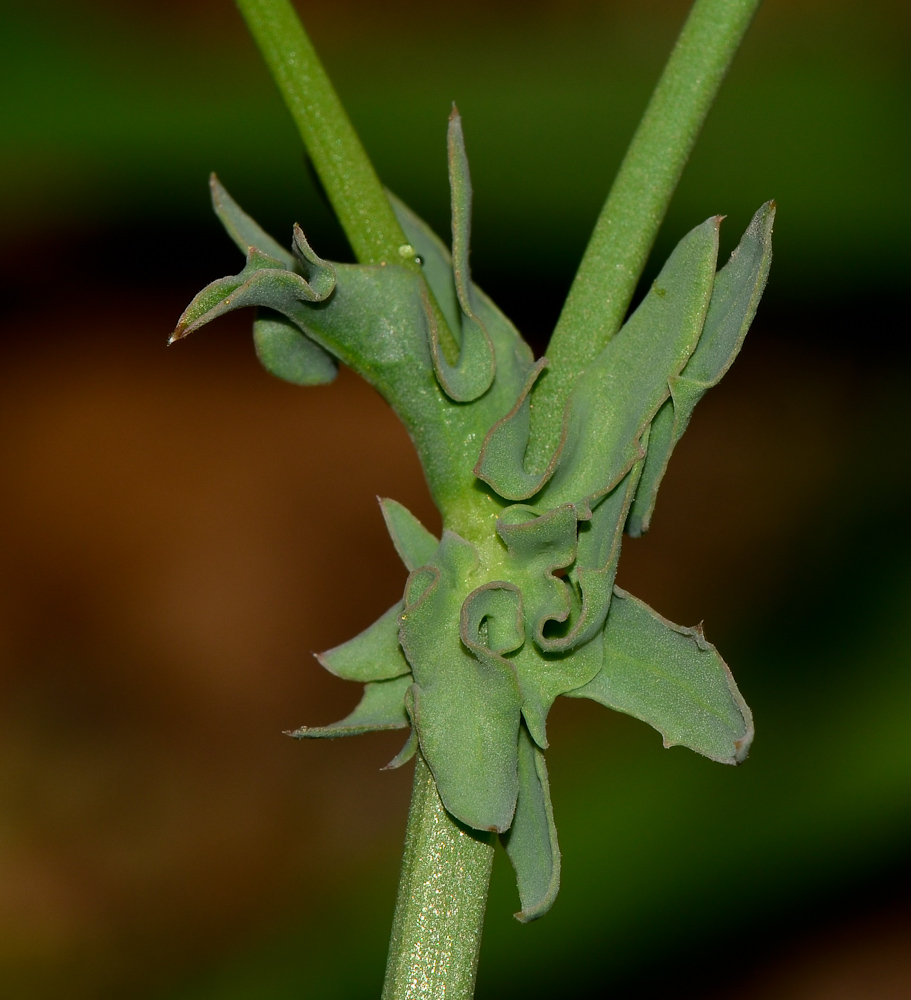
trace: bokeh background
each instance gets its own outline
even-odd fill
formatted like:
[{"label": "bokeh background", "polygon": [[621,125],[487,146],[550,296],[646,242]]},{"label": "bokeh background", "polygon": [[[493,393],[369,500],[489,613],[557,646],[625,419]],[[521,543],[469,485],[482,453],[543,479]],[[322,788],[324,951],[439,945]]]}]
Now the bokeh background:
[{"label": "bokeh background", "polygon": [[[246,315],[234,315],[167,350],[167,334],[194,292],[242,263],[209,211],[206,178],[212,168],[244,206],[282,239],[299,220],[321,255],[347,260],[348,250],[309,176],[294,128],[229,0],[9,0],[0,7],[0,265],[2,324],[0,454],[0,997],[7,999],[275,1000],[379,995],[411,775],[377,770],[399,749],[397,736],[299,746],[281,731],[340,717],[358,696],[309,657],[362,629],[400,595],[405,575],[385,534],[374,496],[390,495],[439,526],[406,436],[374,392],[343,371],[333,386],[301,391],[257,368]],[[551,915],[520,927],[512,872],[502,853],[496,860],[477,997],[599,996],[808,1000],[890,1000],[911,995],[911,629],[907,290],[911,224],[911,7],[886,0],[767,0],[709,120],[660,237],[655,259],[708,214],[726,213],[725,253],[762,200],[778,199],[777,251],[768,292],[740,360],[700,407],[673,461],[650,536],[626,545],[618,581],[679,623],[704,622],[755,710],[758,734],[750,761],[735,771],[662,744],[645,725],[582,702],[557,703],[549,761],[564,859],[563,890]],[[669,0],[473,0],[437,7],[415,0],[300,2],[299,7],[384,181],[446,234],[445,124],[453,98],[464,118],[476,196],[473,258],[476,278],[542,350],[607,187],[687,8]]]}]

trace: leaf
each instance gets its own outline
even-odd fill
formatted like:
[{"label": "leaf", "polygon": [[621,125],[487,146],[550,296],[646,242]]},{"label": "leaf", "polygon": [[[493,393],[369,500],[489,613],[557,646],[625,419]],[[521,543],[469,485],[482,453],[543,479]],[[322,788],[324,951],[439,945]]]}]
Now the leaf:
[{"label": "leaf", "polygon": [[629,320],[576,381],[567,406],[566,442],[555,470],[536,503],[548,507],[602,495],[614,488],[641,456],[640,437],[669,393],[668,379],[681,371],[699,341],[712,290],[720,219],[714,216],[688,233],[675,248],[646,297]]},{"label": "leaf", "polygon": [[[496,528],[507,547],[508,558],[503,575],[520,586],[527,632],[531,640],[511,657],[517,673],[522,699],[522,712],[533,739],[542,748],[547,747],[546,718],[556,696],[588,682],[601,667],[600,653],[592,643],[599,633],[598,627],[583,634],[589,622],[581,613],[592,614],[592,603],[588,590],[582,603],[565,571],[577,558],[577,509],[570,503],[537,517],[533,508],[518,504],[504,509]],[[544,630],[567,621],[573,612],[576,621],[564,631],[561,639],[546,635]],[[587,641],[590,646],[576,655],[566,655],[570,647],[584,646]],[[626,511],[616,513],[620,526]],[[579,537],[592,525],[583,524]]]},{"label": "leaf", "polygon": [[569,615],[571,603],[570,588],[566,580],[556,577],[554,571],[567,569],[576,558],[577,520],[574,505],[563,505],[538,517],[532,508],[518,504],[505,508],[497,522],[497,532],[507,547],[510,562],[506,574],[511,578],[521,578],[524,612],[530,634],[539,645],[543,644],[544,625],[550,622],[564,622]]},{"label": "leaf", "polygon": [[363,697],[355,709],[345,718],[333,724],[322,727],[302,727],[287,734],[296,738],[334,738],[357,735],[372,732],[406,728],[410,723],[404,707],[405,694],[411,684],[410,675],[393,679],[368,683],[365,687]]},{"label": "leaf", "polygon": [[732,765],[744,761],[753,736],[752,714],[743,699],[728,668],[713,645],[705,641],[700,628],[691,629],[673,625],[643,603],[617,587],[605,628],[603,667],[589,684],[568,693],[570,697],[585,697],[645,721],[662,734],[665,746],[684,745],[711,759]]},{"label": "leaf", "polygon": [[380,498],[380,506],[390,535],[397,552],[408,570],[413,571],[431,562],[440,541],[409,511],[403,505],[392,499]]},{"label": "leaf", "polygon": [[210,189],[213,208],[228,234],[242,252],[246,254],[251,246],[280,261],[287,270],[294,270],[295,257],[268,234],[248,215],[239,206],[222,186],[214,172],[210,176]]},{"label": "leaf", "polygon": [[561,859],[553,813],[547,772],[543,754],[533,743],[526,729],[522,727],[519,734],[518,764],[519,792],[514,821],[510,829],[500,837],[516,872],[522,910],[514,915],[521,922],[525,923],[543,916],[551,907],[559,890]]},{"label": "leaf", "polygon": [[316,656],[324,668],[343,679],[364,682],[380,681],[399,677],[410,673],[410,667],[399,644],[399,621],[404,602],[399,601],[370,626],[352,639]]},{"label": "leaf", "polygon": [[460,327],[460,307],[456,292],[450,252],[443,242],[420,217],[387,188],[386,194],[389,198],[395,214],[409,242],[414,248],[421,263],[423,274],[450,329],[456,332]]},{"label": "leaf", "polygon": [[544,653],[533,643],[527,643],[510,657],[517,673],[522,700],[522,714],[530,734],[539,747],[545,750],[548,746],[546,727],[547,715],[556,698],[588,683],[602,667],[601,643],[604,633],[600,632],[584,644],[566,653]]},{"label": "leaf", "polygon": [[[495,357],[492,343],[474,308],[468,260],[470,236],[472,189],[460,118],[454,105],[450,118],[448,133],[449,172],[452,212],[452,261],[454,282],[461,315],[459,325],[451,329],[461,347],[456,365],[450,365],[442,351],[438,329],[433,321],[430,328],[431,345],[434,367],[440,383],[450,398],[458,402],[469,402],[481,396],[491,385],[495,372]],[[428,313],[433,319],[433,309]]]},{"label": "leaf", "polygon": [[[699,339],[711,293],[717,249],[719,219],[715,216],[693,230],[676,247],[641,305],[576,382],[566,406],[561,445],[545,470],[538,475],[523,466],[528,437],[527,427],[509,435],[503,423],[490,429],[475,473],[509,500],[534,499],[535,506],[546,509],[596,498],[612,490],[642,455],[639,439],[669,393],[668,379],[681,371]],[[509,442],[509,453],[489,457],[489,450],[501,451],[501,441]],[[510,417],[528,423],[521,406]]]},{"label": "leaf", "polygon": [[[414,722],[423,756],[433,773],[444,806],[460,821],[478,830],[506,831],[512,821],[518,792],[517,744],[520,715],[520,696],[514,669],[501,655],[515,641],[522,624],[515,604],[516,595],[502,589],[481,588],[463,601],[466,584],[478,567],[478,556],[472,545],[447,530],[432,565],[412,572],[406,585],[405,607],[401,618],[400,641],[414,673]],[[483,648],[483,625],[492,647]]]},{"label": "leaf", "polygon": [[582,596],[581,609],[563,633],[541,640],[542,650],[550,652],[567,652],[584,644],[594,637],[602,628],[610,605],[619,558],[624,526],[642,467],[640,462],[626,476],[592,511],[589,521],[580,523],[577,563],[571,574]]},{"label": "leaf", "polygon": [[666,470],[671,453],[687,428],[693,409],[708,389],[718,384],[739,352],[753,319],[768,278],[772,252],[771,239],[775,213],[775,202],[767,202],[756,213],[729,261],[717,274],[702,333],[698,345],[680,375],[670,379],[671,399],[665,403],[654,420],[644,472],[627,525],[627,532],[635,538],[648,530],[660,484]]},{"label": "leaf", "polygon": [[[218,317],[238,308],[253,306],[267,307],[281,313],[294,322],[302,331],[306,330],[306,313],[302,304],[322,302],[335,287],[335,270],[330,264],[316,270],[317,280],[313,286],[301,275],[285,269],[281,262],[251,247],[248,252],[246,267],[238,274],[213,281],[195,297],[181,317],[170,341],[178,340]],[[326,274],[327,267],[332,273]]]},{"label": "leaf", "polygon": [[512,409],[493,425],[487,433],[476,464],[473,470],[474,475],[491,485],[502,498],[515,501],[523,501],[533,496],[551,475],[562,450],[563,440],[543,473],[526,470],[524,458],[530,432],[530,414],[531,394],[536,381],[547,366],[546,358],[541,358],[529,371],[524,385]]},{"label": "leaf", "polygon": [[411,686],[405,692],[404,701],[406,712],[412,724],[409,734],[402,748],[390,762],[384,766],[381,770],[392,770],[397,769],[410,761],[416,755],[419,745],[417,731],[413,723],[414,710],[413,705],[413,692]]},{"label": "leaf", "polygon": [[279,313],[266,309],[259,309],[253,325],[253,338],[257,357],[265,369],[277,377],[296,385],[311,386],[331,383],[337,375],[338,365],[334,358],[302,333],[296,325]]}]

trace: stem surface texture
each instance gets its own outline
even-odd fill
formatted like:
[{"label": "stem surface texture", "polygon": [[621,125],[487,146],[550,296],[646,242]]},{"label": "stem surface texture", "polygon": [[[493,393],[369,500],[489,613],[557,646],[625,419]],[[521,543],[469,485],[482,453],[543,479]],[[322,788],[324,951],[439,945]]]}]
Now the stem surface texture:
[{"label": "stem surface texture", "polygon": [[289,0],[237,0],[237,4],[291,113],[335,212],[359,263],[368,264],[393,261],[417,269],[412,257],[400,250],[407,242],[373,167],[343,108],[342,104]]},{"label": "stem surface texture", "polygon": [[440,800],[431,771],[418,752],[401,873],[382,1000],[472,1000],[493,855],[493,835],[466,830],[447,813]]}]

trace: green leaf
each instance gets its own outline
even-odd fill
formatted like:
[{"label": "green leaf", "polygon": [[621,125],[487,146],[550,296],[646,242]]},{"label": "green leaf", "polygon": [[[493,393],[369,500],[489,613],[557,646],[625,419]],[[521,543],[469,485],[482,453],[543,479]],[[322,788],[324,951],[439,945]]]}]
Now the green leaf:
[{"label": "green leaf", "polygon": [[522,714],[532,738],[542,750],[548,747],[546,725],[548,713],[556,698],[588,683],[602,667],[602,631],[584,644],[566,653],[544,653],[535,644],[527,642],[510,658],[517,673],[522,700]]},{"label": "green leaf", "polygon": [[543,754],[533,743],[526,729],[522,727],[519,734],[518,766],[519,792],[514,821],[509,831],[500,837],[516,873],[522,910],[514,915],[521,922],[529,922],[543,915],[551,908],[559,889],[561,860],[553,814],[548,778]]},{"label": "green leaf", "polygon": [[460,330],[461,314],[456,291],[450,252],[443,242],[422,219],[394,194],[387,190],[387,195],[400,224],[421,263],[422,273],[438,304],[445,320],[452,331]]},{"label": "green leaf", "polygon": [[280,261],[287,270],[295,270],[295,257],[267,233],[248,215],[239,206],[222,186],[214,172],[210,176],[210,187],[213,209],[230,237],[244,255],[252,247]]},{"label": "green leaf", "polygon": [[687,234],[676,247],[641,304],[619,333],[612,339],[576,382],[569,400],[564,447],[553,474],[536,503],[548,507],[603,495],[614,487],[643,455],[639,438],[669,394],[668,379],[682,370],[700,338],[712,290],[718,246],[719,217],[713,217]]},{"label": "green leaf", "polygon": [[400,639],[414,675],[414,721],[423,755],[435,778],[442,802],[452,815],[474,829],[502,832],[511,825],[518,793],[517,744],[520,715],[520,695],[514,668],[500,655],[521,641],[521,618],[514,589],[482,587],[463,601],[466,585],[478,568],[478,556],[473,546],[447,530],[432,565],[412,572],[406,585],[405,607],[401,619]]},{"label": "green leaf", "polygon": [[355,709],[344,719],[325,727],[302,727],[287,734],[296,738],[334,738],[357,735],[373,732],[406,728],[410,723],[404,707],[405,694],[411,684],[410,675],[393,679],[365,684],[363,697]]},{"label": "green leaf", "polygon": [[337,375],[338,365],[334,358],[302,333],[296,325],[279,313],[265,308],[258,310],[253,326],[253,338],[257,357],[265,369],[277,377],[296,385],[311,386],[331,383]]},{"label": "green leaf", "polygon": [[741,695],[728,668],[713,645],[706,641],[700,628],[683,628],[667,621],[642,602],[616,587],[604,633],[603,667],[590,683],[567,694],[572,697],[585,697],[645,721],[663,734],[664,746],[683,745],[716,761],[733,765],[745,760],[753,735],[752,714]]},{"label": "green leaf", "polygon": [[564,570],[576,559],[577,521],[575,507],[566,504],[537,517],[533,508],[517,504],[506,508],[497,522],[497,532],[506,545],[510,560],[507,573],[511,579],[520,578],[525,619],[530,634],[539,645],[544,645],[544,627],[549,622],[564,622],[569,615],[571,604],[570,585],[563,579],[555,576],[555,571]]},{"label": "green leaf", "polygon": [[654,510],[658,489],[667,467],[671,452],[685,431],[695,406],[708,389],[718,384],[739,352],[753,319],[767,281],[772,255],[771,239],[775,213],[775,202],[767,202],[756,213],[729,261],[717,274],[702,334],[696,349],[679,376],[670,379],[671,399],[665,403],[653,422],[647,457],[641,483],[627,523],[627,532],[635,537],[647,531]]},{"label": "green leaf", "polygon": [[567,629],[541,642],[542,649],[551,652],[567,652],[587,642],[603,628],[611,600],[620,553],[623,530],[634,495],[642,466],[639,462],[594,509],[589,520],[580,524],[577,562],[571,574],[582,597],[581,610],[571,620]]},{"label": "green leaf", "polygon": [[380,681],[399,677],[410,673],[410,666],[403,653],[399,641],[399,621],[403,608],[403,602],[399,601],[363,632],[338,646],[316,656],[323,667],[343,679],[364,682]]},{"label": "green leaf", "polygon": [[460,117],[454,106],[448,128],[448,152],[452,213],[452,264],[456,293],[461,315],[459,326],[451,329],[461,347],[456,365],[449,364],[441,348],[439,332],[432,322],[430,331],[433,361],[437,377],[449,397],[458,402],[469,402],[479,397],[490,387],[495,375],[495,355],[490,338],[474,307],[468,259],[469,253],[472,191]]},{"label": "green leaf", "polygon": [[409,511],[403,505],[392,499],[380,498],[380,506],[390,535],[397,552],[408,570],[413,571],[430,563],[439,544],[439,540]]},{"label": "green leaf", "polygon": [[306,311],[302,304],[321,302],[330,295],[335,285],[335,269],[321,261],[321,267],[314,269],[317,281],[311,285],[305,277],[286,269],[281,262],[251,247],[248,251],[246,267],[238,274],[213,281],[195,297],[179,320],[170,342],[176,341],[218,317],[238,308],[253,306],[267,307],[281,313],[293,321],[302,331],[306,329]]},{"label": "green leaf", "polygon": [[382,770],[392,770],[397,769],[413,759],[419,747],[417,731],[413,723],[414,710],[412,685],[406,690],[404,701],[406,712],[411,723],[411,729],[404,745],[398,753]]},{"label": "green leaf", "polygon": [[[508,434],[502,424],[490,429],[476,473],[507,499],[522,500],[534,497],[535,506],[547,509],[563,504],[591,500],[611,491],[643,454],[639,438],[669,394],[668,379],[681,371],[699,339],[711,294],[717,253],[719,220],[716,216],[688,233],[674,250],[643,302],[624,326],[576,381],[567,404],[560,447],[540,476],[523,466],[528,437],[524,425],[520,433]],[[519,406],[513,418],[527,420]],[[510,476],[502,475],[505,468],[511,468]]]},{"label": "green leaf", "polygon": [[487,433],[478,459],[473,471],[476,476],[494,487],[500,496],[511,500],[522,501],[533,496],[551,475],[562,450],[562,442],[543,473],[527,470],[524,463],[524,457],[530,433],[530,408],[532,391],[539,377],[547,366],[547,358],[541,358],[529,371],[522,389],[510,411],[494,424]]}]

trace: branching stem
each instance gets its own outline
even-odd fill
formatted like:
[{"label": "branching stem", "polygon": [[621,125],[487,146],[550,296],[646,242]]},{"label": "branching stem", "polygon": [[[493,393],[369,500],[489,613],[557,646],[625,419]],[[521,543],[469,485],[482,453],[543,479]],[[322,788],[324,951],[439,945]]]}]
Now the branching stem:
[{"label": "branching stem", "polygon": [[[573,381],[620,327],[679,178],[712,101],[760,0],[696,0],[602,211],[548,350],[552,368],[535,397],[535,428],[538,449],[555,444],[563,403]],[[472,1000],[493,854],[493,836],[464,829],[444,810],[429,768],[418,754],[383,1000]],[[289,0],[236,0],[282,94],[359,263],[397,263],[419,271],[421,266],[402,249],[407,242],[376,174]]]}]

